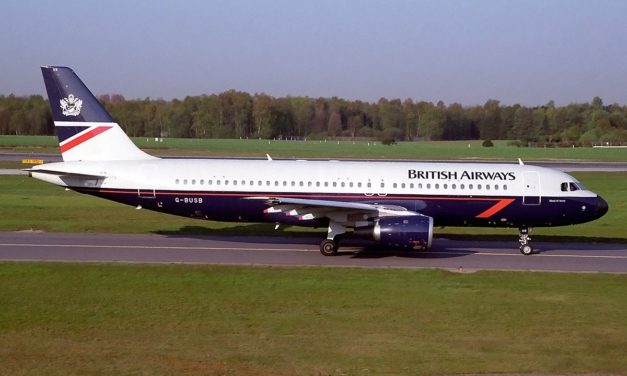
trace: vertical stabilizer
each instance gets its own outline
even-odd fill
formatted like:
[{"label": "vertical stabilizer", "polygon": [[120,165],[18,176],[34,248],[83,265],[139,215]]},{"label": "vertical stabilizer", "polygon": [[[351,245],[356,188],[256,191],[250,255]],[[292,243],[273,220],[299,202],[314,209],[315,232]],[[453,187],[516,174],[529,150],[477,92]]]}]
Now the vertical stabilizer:
[{"label": "vertical stabilizer", "polygon": [[56,134],[58,138],[61,153],[64,161],[97,160],[103,161],[110,160],[141,160],[155,158],[138,149],[102,105],[72,70],[68,67],[42,66],[42,71],[54,122]]}]

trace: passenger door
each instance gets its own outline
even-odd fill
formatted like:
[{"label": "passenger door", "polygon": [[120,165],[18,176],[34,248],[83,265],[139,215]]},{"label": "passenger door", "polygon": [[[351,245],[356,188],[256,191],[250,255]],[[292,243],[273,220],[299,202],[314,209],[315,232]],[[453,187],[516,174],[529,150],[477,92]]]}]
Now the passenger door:
[{"label": "passenger door", "polygon": [[541,197],[539,176],[538,172],[533,171],[523,172],[523,205],[540,205],[541,201]]}]

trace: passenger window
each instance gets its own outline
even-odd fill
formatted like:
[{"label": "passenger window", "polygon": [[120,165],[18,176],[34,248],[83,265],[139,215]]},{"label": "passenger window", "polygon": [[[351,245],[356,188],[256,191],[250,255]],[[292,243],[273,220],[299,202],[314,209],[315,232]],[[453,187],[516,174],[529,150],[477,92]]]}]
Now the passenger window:
[{"label": "passenger window", "polygon": [[469,184],[469,189],[472,190],[473,188],[473,184]]},{"label": "passenger window", "polygon": [[175,184],[179,184],[179,179],[176,179],[175,182]]},{"label": "passenger window", "polygon": [[452,184],[452,189],[455,190],[456,188],[456,184]]},{"label": "passenger window", "polygon": [[381,182],[380,187],[383,188],[385,187],[385,183],[383,182]]},{"label": "passenger window", "polygon": [[345,183],[343,182],[341,182],[341,187],[344,188],[345,187]]},{"label": "passenger window", "polygon": [[212,180],[208,180],[208,185],[212,185],[213,181]]},{"label": "passenger window", "polygon": [[427,183],[426,188],[429,189],[431,188],[431,184],[429,183]]},{"label": "passenger window", "polygon": [[401,188],[405,189],[404,188],[406,187],[405,183],[401,183]]},{"label": "passenger window", "polygon": [[226,179],[224,183],[224,185],[228,185],[229,183],[228,179]]},{"label": "passenger window", "polygon": [[295,181],[291,181],[291,186],[295,186]]},{"label": "passenger window", "polygon": [[367,184],[368,189],[369,188],[371,188],[371,184],[369,181]]},{"label": "passenger window", "polygon": [[[410,183],[410,189],[413,189],[414,187],[414,183]],[[421,184],[420,183],[420,188],[422,188]]]},{"label": "passenger window", "polygon": [[283,181],[283,186],[287,186],[287,181]]},{"label": "passenger window", "polygon": [[303,187],[304,186],[304,182],[302,181],[300,181],[299,184],[300,187]]},{"label": "passenger window", "polygon": [[220,179],[219,181],[218,179],[216,182],[217,185],[220,185],[221,183]]},{"label": "passenger window", "polygon": [[465,189],[465,185],[463,184],[461,184],[460,187],[460,189],[463,189],[461,190]]},{"label": "passenger window", "polygon": [[349,184],[349,188],[350,186],[352,189],[353,185],[353,182],[350,182]]},{"label": "passenger window", "polygon": [[311,187],[312,186],[312,182],[310,180],[308,183],[308,187]]},{"label": "passenger window", "polygon": [[507,188],[508,190],[507,185],[503,185],[503,190],[507,190]]},{"label": "passenger window", "polygon": [[478,184],[477,187],[478,190],[481,190],[482,189],[482,185],[480,184]]},{"label": "passenger window", "polygon": [[241,183],[241,185],[246,185],[246,181],[244,180],[242,180]]},{"label": "passenger window", "polygon": [[332,185],[333,187],[337,187],[337,183],[335,182],[333,182]]},{"label": "passenger window", "polygon": [[233,185],[237,186],[235,185],[237,185],[237,180],[233,180]]},{"label": "passenger window", "polygon": [[448,185],[447,184],[443,184],[443,188],[446,189],[448,188]]},{"label": "passenger window", "polygon": [[324,187],[328,187],[329,184],[326,180],[324,183]]},{"label": "passenger window", "polygon": [[397,188],[397,183],[393,183],[393,188]]},{"label": "passenger window", "polygon": [[499,185],[495,184],[494,189],[497,190],[499,189]]},{"label": "passenger window", "polygon": [[490,190],[490,186],[488,183],[486,186],[486,190]]}]

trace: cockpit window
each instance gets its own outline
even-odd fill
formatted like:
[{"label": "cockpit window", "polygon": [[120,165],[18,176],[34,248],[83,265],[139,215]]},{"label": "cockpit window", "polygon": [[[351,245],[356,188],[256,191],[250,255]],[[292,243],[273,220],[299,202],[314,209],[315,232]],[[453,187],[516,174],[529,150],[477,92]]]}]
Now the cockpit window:
[{"label": "cockpit window", "polygon": [[565,182],[561,183],[561,191],[565,192],[568,191],[572,191],[585,190],[585,189],[581,183],[577,182]]}]

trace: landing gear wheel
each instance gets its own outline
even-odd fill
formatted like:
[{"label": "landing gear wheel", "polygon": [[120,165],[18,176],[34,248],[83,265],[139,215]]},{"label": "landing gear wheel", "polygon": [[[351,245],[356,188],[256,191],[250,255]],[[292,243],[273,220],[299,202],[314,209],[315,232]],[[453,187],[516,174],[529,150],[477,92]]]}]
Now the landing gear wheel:
[{"label": "landing gear wheel", "polygon": [[519,229],[519,239],[520,245],[519,249],[522,254],[528,256],[532,254],[533,252],[533,248],[530,243],[531,239],[530,235],[529,234],[531,230],[530,228],[526,227],[522,227],[520,228]]},{"label": "landing gear wheel", "polygon": [[533,252],[533,248],[530,244],[520,245],[520,251],[522,254],[527,256],[532,254]]},{"label": "landing gear wheel", "polygon": [[333,240],[329,239],[325,239],[320,245],[320,251],[322,255],[327,256],[333,256],[337,255],[338,251],[338,247],[337,243]]}]

